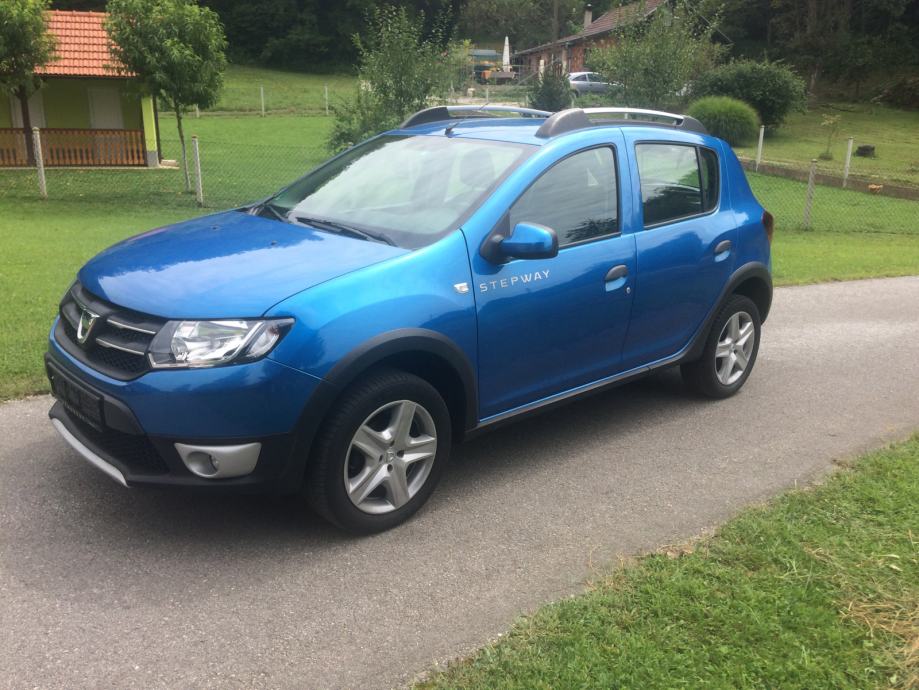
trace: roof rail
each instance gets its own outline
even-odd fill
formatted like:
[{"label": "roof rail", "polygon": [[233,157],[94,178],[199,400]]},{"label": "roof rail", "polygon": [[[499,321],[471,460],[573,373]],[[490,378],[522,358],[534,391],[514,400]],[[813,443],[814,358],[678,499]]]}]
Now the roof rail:
[{"label": "roof rail", "polygon": [[418,111],[407,119],[401,124],[400,129],[446,120],[482,117],[497,117],[494,113],[508,113],[517,114],[523,117],[531,117],[546,118],[553,114],[545,111],[519,107],[490,105],[479,106],[475,105],[460,105],[454,106],[448,105],[446,106],[437,106]]},{"label": "roof rail", "polygon": [[[685,115],[647,109],[608,107],[575,109],[564,110],[554,114],[546,120],[536,133],[536,137],[547,138],[575,130],[609,123],[609,119],[599,122],[594,122],[590,116],[603,115],[618,115],[622,117],[614,118],[621,121],[640,121],[661,124],[669,124],[673,126],[704,134],[708,133],[704,125],[695,118]],[[658,120],[669,120],[669,123],[659,123]]]}]

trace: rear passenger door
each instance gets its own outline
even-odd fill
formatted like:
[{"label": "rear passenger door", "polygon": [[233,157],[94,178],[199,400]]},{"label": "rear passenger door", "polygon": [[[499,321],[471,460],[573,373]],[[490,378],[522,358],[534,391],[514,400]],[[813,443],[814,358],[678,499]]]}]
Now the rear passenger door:
[{"label": "rear passenger door", "polygon": [[630,328],[623,354],[625,368],[651,363],[675,354],[686,346],[711,309],[733,271],[736,234],[722,162],[720,149],[681,140],[643,141],[632,133],[628,137],[634,187],[641,197],[634,218],[638,273]]}]

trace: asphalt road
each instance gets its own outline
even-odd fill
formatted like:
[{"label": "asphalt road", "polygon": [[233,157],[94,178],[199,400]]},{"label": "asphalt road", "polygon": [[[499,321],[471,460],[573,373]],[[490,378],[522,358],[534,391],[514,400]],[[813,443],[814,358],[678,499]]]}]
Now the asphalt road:
[{"label": "asphalt road", "polygon": [[756,368],[744,391],[732,400],[710,403],[689,397],[672,371],[492,433],[457,449],[453,465],[427,508],[406,526],[375,538],[350,539],[317,521],[293,500],[205,497],[123,489],[84,462],[59,439],[46,418],[48,397],[0,405],[0,684],[15,687],[390,687],[406,682],[423,669],[475,647],[506,629],[516,615],[581,588],[584,580],[618,557],[680,541],[721,522],[744,506],[828,471],[835,461],[919,429],[919,277],[778,289]]}]

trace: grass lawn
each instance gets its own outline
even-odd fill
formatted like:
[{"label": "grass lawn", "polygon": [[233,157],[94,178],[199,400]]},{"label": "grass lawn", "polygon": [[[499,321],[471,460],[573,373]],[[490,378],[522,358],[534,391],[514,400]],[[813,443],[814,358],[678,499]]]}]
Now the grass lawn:
[{"label": "grass lawn", "polygon": [[230,65],[226,73],[225,86],[218,102],[212,110],[225,112],[260,111],[260,86],[264,87],[265,93],[266,109],[270,111],[304,112],[316,114],[325,113],[325,86],[329,91],[329,98],[331,102],[351,94],[357,82],[355,77],[341,74],[320,75],[244,66]]},{"label": "grass lawn", "polygon": [[[226,207],[262,197],[295,179],[328,157],[325,143],[332,122],[331,118],[299,115],[275,115],[265,118],[249,116],[220,116],[184,119],[188,145],[193,135],[199,136],[202,161],[202,177],[207,205],[214,208]],[[58,168],[46,170],[49,200],[65,200],[104,204],[128,208],[137,206],[195,208],[195,195],[185,194],[181,171],[177,169],[85,169],[71,170]],[[31,202],[37,198],[37,183],[34,171],[27,169],[0,169],[0,204],[3,200]],[[180,152],[174,118],[161,112],[160,127],[164,158],[178,160]]]},{"label": "grass lawn", "polygon": [[419,685],[423,688],[827,688],[919,688],[919,482],[919,436],[910,441],[869,455],[812,490],[793,491],[762,508],[749,510],[720,529],[717,535],[690,548],[650,555],[591,584],[586,594],[544,607],[533,616],[519,621],[505,638]]},{"label": "grass lawn", "polygon": [[[882,181],[919,185],[919,112],[901,110],[872,104],[828,103],[813,105],[806,114],[792,114],[785,124],[764,141],[764,161],[793,164],[804,169],[826,148],[828,130],[821,126],[824,114],[841,116],[838,135],[831,149],[832,161],[818,160],[818,169],[841,174],[844,164],[848,137],[855,137],[855,146],[868,144],[876,146],[877,158],[861,158],[853,155],[850,172],[854,175],[872,177]],[[756,141],[747,146],[737,148],[738,154],[755,157]]]},{"label": "grass lawn", "polygon": [[0,294],[4,294],[0,320],[0,400],[48,390],[41,363],[48,333],[60,299],[79,267],[102,249],[121,239],[155,227],[187,218],[197,212],[189,209],[112,206],[104,203],[50,201],[42,203],[37,201],[8,204],[0,200],[0,244],[3,258],[0,262]]}]

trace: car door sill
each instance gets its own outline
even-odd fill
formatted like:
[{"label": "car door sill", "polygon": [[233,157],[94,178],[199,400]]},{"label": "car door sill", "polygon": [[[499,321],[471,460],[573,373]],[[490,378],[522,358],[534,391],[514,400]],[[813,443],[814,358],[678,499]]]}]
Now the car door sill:
[{"label": "car door sill", "polygon": [[521,415],[533,412],[606,387],[610,387],[624,383],[628,380],[642,376],[654,370],[676,364],[685,355],[685,348],[677,353],[649,365],[644,365],[588,383],[506,411],[482,419],[479,423],[470,433],[474,433],[488,428],[493,425]]}]

